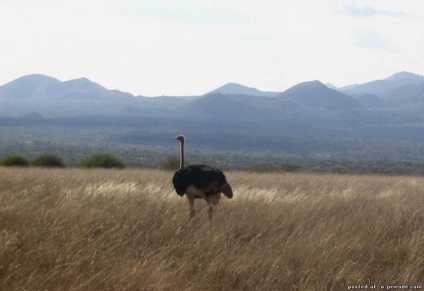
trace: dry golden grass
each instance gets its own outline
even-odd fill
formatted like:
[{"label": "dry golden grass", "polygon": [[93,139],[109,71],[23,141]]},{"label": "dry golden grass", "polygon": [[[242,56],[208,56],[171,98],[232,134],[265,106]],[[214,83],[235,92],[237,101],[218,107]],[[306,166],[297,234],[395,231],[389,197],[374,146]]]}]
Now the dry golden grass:
[{"label": "dry golden grass", "polygon": [[208,222],[206,202],[196,200],[197,217],[188,224],[188,201],[175,195],[171,182],[173,173],[151,170],[7,169],[0,170],[0,290],[345,290],[351,285],[424,284],[424,177],[343,176],[303,174],[266,174],[226,173],[235,191],[233,201],[223,198],[212,222]]}]

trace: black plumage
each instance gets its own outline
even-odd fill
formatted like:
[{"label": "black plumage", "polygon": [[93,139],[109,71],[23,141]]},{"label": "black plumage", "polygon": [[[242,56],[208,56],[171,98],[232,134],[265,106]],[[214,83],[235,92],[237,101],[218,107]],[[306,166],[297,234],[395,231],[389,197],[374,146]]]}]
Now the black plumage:
[{"label": "black plumage", "polygon": [[203,190],[204,194],[207,196],[213,195],[219,192],[219,189],[227,182],[226,178],[224,174],[221,170],[205,165],[200,164],[198,165],[194,165],[178,170],[175,174],[173,178],[173,184],[176,191],[178,195],[183,196],[190,185],[192,185],[198,189]]}]

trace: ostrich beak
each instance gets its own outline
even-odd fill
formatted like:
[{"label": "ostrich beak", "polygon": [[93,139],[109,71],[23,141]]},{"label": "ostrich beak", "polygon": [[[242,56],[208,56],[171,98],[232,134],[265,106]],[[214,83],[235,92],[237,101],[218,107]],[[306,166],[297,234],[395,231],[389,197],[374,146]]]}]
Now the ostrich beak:
[{"label": "ostrich beak", "polygon": [[224,184],[223,184],[220,189],[220,193],[221,191],[227,198],[231,199],[233,196],[232,188],[231,187],[229,183],[228,182]]}]

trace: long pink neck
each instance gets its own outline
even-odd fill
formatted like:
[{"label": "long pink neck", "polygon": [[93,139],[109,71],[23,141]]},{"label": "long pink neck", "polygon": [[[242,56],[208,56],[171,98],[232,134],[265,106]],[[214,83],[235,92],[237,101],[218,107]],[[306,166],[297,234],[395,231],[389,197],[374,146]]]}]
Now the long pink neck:
[{"label": "long pink neck", "polygon": [[183,169],[184,167],[184,139],[180,140],[180,169]]}]

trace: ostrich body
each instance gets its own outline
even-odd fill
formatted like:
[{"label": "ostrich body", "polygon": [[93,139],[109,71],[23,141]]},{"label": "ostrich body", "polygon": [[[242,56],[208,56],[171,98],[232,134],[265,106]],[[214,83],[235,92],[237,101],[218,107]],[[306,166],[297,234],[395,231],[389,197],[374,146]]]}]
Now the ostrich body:
[{"label": "ostrich body", "polygon": [[200,164],[184,167],[184,151],[185,137],[181,135],[175,138],[180,142],[180,169],[174,174],[173,181],[174,188],[179,196],[186,195],[189,201],[190,207],[190,218],[194,217],[195,213],[194,206],[194,199],[197,198],[205,199],[209,206],[209,216],[211,219],[213,210],[212,207],[218,204],[221,192],[230,199],[234,196],[233,195],[231,187],[228,183],[224,174],[221,170],[205,165]]}]

